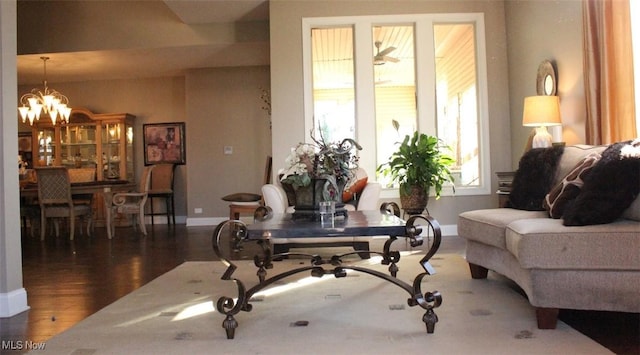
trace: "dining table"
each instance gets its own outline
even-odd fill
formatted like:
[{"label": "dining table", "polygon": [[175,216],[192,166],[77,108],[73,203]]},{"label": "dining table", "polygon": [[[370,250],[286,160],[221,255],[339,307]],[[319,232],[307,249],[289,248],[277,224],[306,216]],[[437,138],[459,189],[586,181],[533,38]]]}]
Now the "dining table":
[{"label": "dining table", "polygon": [[[71,183],[71,192],[73,196],[100,196],[96,200],[94,207],[96,209],[94,223],[99,221],[102,226],[108,217],[110,218],[110,208],[113,194],[119,192],[123,192],[135,190],[137,186],[135,182],[124,180],[109,179],[111,180],[80,182]],[[38,185],[34,182],[21,182],[20,187],[20,198],[21,204],[34,204],[38,197]],[[103,203],[99,203],[101,199]]]}]

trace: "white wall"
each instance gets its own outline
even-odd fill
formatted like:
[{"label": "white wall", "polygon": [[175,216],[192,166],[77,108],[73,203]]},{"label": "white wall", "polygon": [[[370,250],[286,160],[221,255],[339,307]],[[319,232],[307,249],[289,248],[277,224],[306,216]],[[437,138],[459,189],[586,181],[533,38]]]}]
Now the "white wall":
[{"label": "white wall", "polygon": [[0,134],[2,138],[0,145],[0,168],[2,172],[0,179],[0,317],[9,317],[24,311],[28,309],[26,292],[22,284],[22,271],[20,222],[19,201],[18,176],[16,162],[18,150],[17,145],[17,123],[15,118],[17,107],[15,100],[17,95],[16,88],[17,78],[15,69],[16,65],[16,3],[9,1],[0,1],[0,41],[2,48],[0,55],[0,82],[2,86],[0,92]]}]

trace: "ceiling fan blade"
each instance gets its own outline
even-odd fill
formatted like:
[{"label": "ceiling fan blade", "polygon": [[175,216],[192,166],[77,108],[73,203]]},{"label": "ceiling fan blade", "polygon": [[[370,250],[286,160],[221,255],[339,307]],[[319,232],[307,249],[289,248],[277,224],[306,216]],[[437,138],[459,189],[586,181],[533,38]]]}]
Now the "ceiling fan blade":
[{"label": "ceiling fan blade", "polygon": [[398,58],[386,56],[383,56],[383,60],[386,61],[396,63],[400,61]]},{"label": "ceiling fan blade", "polygon": [[397,49],[395,47],[391,46],[379,52],[378,55],[383,56],[384,56]]}]

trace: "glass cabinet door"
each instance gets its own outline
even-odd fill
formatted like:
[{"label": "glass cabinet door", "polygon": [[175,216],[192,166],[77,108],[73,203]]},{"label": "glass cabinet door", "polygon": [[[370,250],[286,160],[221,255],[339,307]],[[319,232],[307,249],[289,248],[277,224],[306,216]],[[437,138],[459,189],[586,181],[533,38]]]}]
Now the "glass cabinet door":
[{"label": "glass cabinet door", "polygon": [[37,157],[38,165],[43,166],[50,166],[55,165],[55,156],[56,152],[55,137],[55,132],[54,128],[42,128],[38,130],[37,138],[38,144],[38,148]]},{"label": "glass cabinet door", "polygon": [[81,168],[95,168],[96,164],[96,156],[97,152],[96,139],[96,125],[78,125],[76,126],[65,126],[60,128],[61,142],[61,164],[68,167]]},{"label": "glass cabinet door", "polygon": [[101,139],[102,145],[102,161],[103,177],[106,179],[121,179],[121,167],[120,165],[122,157],[122,151],[124,148],[121,144],[122,127],[123,125],[119,123],[104,123],[102,126],[102,135]]},{"label": "glass cabinet door", "polygon": [[96,114],[84,109],[74,109],[71,114],[70,123],[62,125],[54,125],[50,122],[39,122],[32,127],[33,152],[33,166],[65,166],[78,177],[76,182],[112,180],[122,180],[135,181],[135,158],[133,149],[134,139],[134,122],[135,116],[124,113],[108,114]]},{"label": "glass cabinet door", "polygon": [[125,126],[126,128],[126,167],[127,175],[126,179],[130,181],[135,181],[134,168],[134,152],[133,148],[134,140],[134,130],[133,125],[127,123]]}]

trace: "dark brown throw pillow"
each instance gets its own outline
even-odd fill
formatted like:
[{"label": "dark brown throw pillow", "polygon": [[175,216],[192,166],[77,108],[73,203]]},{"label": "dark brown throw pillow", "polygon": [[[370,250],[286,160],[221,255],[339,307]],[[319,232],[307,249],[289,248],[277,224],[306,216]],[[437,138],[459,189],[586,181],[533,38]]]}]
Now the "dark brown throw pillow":
[{"label": "dark brown throw pillow", "polygon": [[556,146],[549,148],[534,148],[524,154],[519,163],[519,166],[514,176],[508,206],[516,209],[537,211],[544,210],[543,201],[546,195],[551,189],[557,166],[564,149],[564,146]]},{"label": "dark brown throw pillow", "polygon": [[582,190],[575,200],[566,205],[562,223],[567,226],[574,226],[604,224],[612,222],[621,216],[624,211],[629,207],[640,191],[640,157],[621,157],[620,152],[622,148],[629,145],[632,141],[628,141],[613,144],[602,152],[602,157],[592,169],[588,176],[586,176]]},{"label": "dark brown throw pillow", "polygon": [[594,152],[581,159],[571,171],[547,194],[543,202],[544,208],[548,211],[550,218],[558,219],[562,217],[566,204],[576,198],[580,192],[584,182],[584,178],[588,175],[592,168],[600,158],[600,154]]}]

